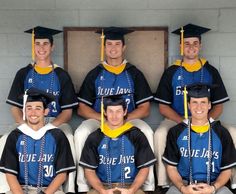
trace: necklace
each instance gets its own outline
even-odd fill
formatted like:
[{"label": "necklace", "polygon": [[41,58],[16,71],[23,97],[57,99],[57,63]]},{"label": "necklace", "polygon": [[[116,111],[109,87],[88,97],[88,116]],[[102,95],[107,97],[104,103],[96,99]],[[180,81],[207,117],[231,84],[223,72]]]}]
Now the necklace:
[{"label": "necklace", "polygon": [[[212,138],[211,133],[212,129],[211,124],[209,121],[210,125],[208,133],[208,154],[207,171],[207,184],[210,185],[211,179],[211,169],[212,153]],[[192,162],[191,145],[191,123],[189,119],[188,121],[188,136],[187,134],[188,142],[188,148],[189,164],[189,182],[190,184],[194,184],[192,173],[193,173],[192,166]]]},{"label": "necklace", "polygon": [[[38,170],[37,185],[37,193],[40,193],[42,191],[43,181],[43,158],[44,152],[45,138],[45,134],[42,138],[40,146],[40,151],[38,160],[39,162]],[[26,194],[28,194],[28,189],[29,177],[28,179],[29,174],[28,170],[27,155],[27,135],[24,134],[23,136],[24,142],[23,150],[24,158],[24,175],[26,188],[25,189]]]}]

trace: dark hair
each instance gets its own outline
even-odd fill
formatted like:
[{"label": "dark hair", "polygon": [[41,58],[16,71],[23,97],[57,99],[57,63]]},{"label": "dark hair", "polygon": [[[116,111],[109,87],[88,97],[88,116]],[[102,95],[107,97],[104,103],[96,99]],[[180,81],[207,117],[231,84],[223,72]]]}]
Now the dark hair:
[{"label": "dark hair", "polygon": [[[117,39],[118,40],[121,40],[124,47],[125,44],[125,41],[124,37],[121,39]],[[105,37],[104,46],[106,44],[106,40],[107,40]],[[110,39],[108,40],[113,40],[114,39],[112,39]],[[114,40],[117,40],[115,38]]]},{"label": "dark hair", "polygon": [[126,107],[127,109],[127,103],[126,105],[125,99],[124,99],[121,97],[113,97],[111,98],[104,98],[104,110],[106,110],[108,106],[116,106],[121,105],[125,111]]},{"label": "dark hair", "polygon": [[[187,102],[190,103],[191,98],[197,98],[192,96],[187,96]],[[205,98],[205,97],[207,98],[208,98],[209,103],[210,101],[210,97],[208,96],[202,97],[198,97],[201,98]]]},{"label": "dark hair", "polygon": [[35,37],[34,40],[37,39],[48,39],[51,45],[52,46],[54,42],[53,37],[49,37],[43,38]]}]

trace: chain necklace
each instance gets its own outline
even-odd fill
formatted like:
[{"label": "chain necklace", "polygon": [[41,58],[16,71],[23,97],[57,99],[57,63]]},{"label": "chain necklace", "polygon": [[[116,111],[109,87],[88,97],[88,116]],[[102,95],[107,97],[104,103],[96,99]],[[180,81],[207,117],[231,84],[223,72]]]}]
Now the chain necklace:
[{"label": "chain necklace", "polygon": [[[208,132],[208,151],[207,149],[208,155],[207,172],[207,184],[210,185],[211,181],[211,173],[212,151],[212,138],[211,133],[212,129],[211,124],[209,121],[210,126]],[[189,182],[190,184],[194,184],[193,177],[192,172],[193,174],[192,166],[192,162],[191,145],[191,123],[189,119],[188,122],[188,136],[187,134],[188,142],[188,148],[189,164]]]},{"label": "chain necklace", "polygon": [[[184,70],[183,63],[183,59],[181,60],[180,71],[181,83],[181,87],[183,87],[188,83],[184,83],[183,68]],[[203,83],[204,79],[203,65],[201,60],[199,59],[198,59],[201,65],[200,79],[200,83]]]},{"label": "chain necklace", "polygon": [[[40,193],[42,191],[43,181],[43,158],[44,152],[45,138],[45,134],[42,138],[40,146],[40,151],[38,160],[39,160],[38,172],[37,183],[37,193]],[[24,159],[24,175],[26,188],[25,189],[25,193],[28,194],[28,186],[29,180],[28,176],[29,174],[28,170],[27,155],[27,137],[24,133],[23,137],[24,143],[23,149]]]},{"label": "chain necklace", "polygon": [[[47,89],[49,89],[48,92],[49,93],[53,95],[53,91],[54,79],[54,73],[55,73],[54,71],[55,67],[54,69],[54,65],[52,62],[51,66],[52,64],[52,69],[50,81],[50,87]],[[36,63],[32,64],[33,68],[31,76],[32,76],[32,87],[36,87],[35,84],[36,80],[35,82],[35,74],[36,72],[35,67]],[[45,119],[45,124],[49,123],[49,119],[47,116]]]},{"label": "chain necklace", "polygon": [[[107,180],[108,188],[111,189],[112,187],[112,176],[111,167],[110,156],[109,152],[113,150],[109,150],[109,140],[113,141],[109,137],[105,136],[106,148],[106,159],[107,159],[106,163],[106,167],[107,173],[106,171],[107,176]],[[124,135],[122,135],[121,140],[121,153],[120,157],[121,169],[121,188],[125,188],[125,184],[124,167],[124,163],[123,159],[125,152],[124,139]]]}]

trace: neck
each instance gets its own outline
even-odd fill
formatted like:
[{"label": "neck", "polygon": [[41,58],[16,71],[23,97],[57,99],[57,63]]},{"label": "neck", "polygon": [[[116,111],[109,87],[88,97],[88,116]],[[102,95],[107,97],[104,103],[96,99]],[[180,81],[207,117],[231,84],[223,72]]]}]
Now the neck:
[{"label": "neck", "polygon": [[114,59],[108,58],[107,60],[107,64],[111,66],[115,66],[114,67],[118,66],[122,64],[123,60],[122,58]]},{"label": "neck", "polygon": [[27,121],[27,125],[32,129],[35,131],[37,131],[43,127],[45,125],[42,123],[36,124],[32,124],[28,122]]},{"label": "neck", "polygon": [[192,118],[192,119],[191,123],[194,125],[199,126],[207,125],[205,124],[209,122],[207,118],[206,119],[202,119],[200,120]]},{"label": "neck", "polygon": [[36,61],[36,65],[37,65],[41,67],[47,67],[51,65],[52,64],[51,60],[38,60]]},{"label": "neck", "polygon": [[189,64],[194,64],[200,59],[197,58],[191,59],[183,58],[183,62]]}]

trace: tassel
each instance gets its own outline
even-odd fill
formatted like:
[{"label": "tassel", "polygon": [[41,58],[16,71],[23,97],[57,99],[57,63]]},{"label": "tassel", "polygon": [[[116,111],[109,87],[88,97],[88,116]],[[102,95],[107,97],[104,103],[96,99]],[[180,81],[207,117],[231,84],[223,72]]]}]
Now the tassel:
[{"label": "tassel", "polygon": [[184,88],[184,118],[187,119],[188,119],[188,113],[187,100],[187,94],[186,85]]},{"label": "tassel", "polygon": [[102,133],[104,129],[104,110],[103,97],[101,99],[101,126],[100,126]]},{"label": "tassel", "polygon": [[105,38],[103,30],[102,29],[101,42],[101,47],[100,60],[102,63],[104,60],[104,42]]},{"label": "tassel", "polygon": [[35,51],[34,47],[35,41],[34,42],[35,38],[34,40],[35,36],[34,29],[32,31],[32,41],[31,39],[32,45],[32,61],[34,64],[35,58]]},{"label": "tassel", "polygon": [[181,54],[180,52],[181,56],[183,56],[184,52],[184,31],[182,26],[181,29]]},{"label": "tassel", "polygon": [[28,98],[27,91],[29,90],[26,90],[23,97],[23,120],[25,121],[26,120],[26,116],[25,111],[27,99]]}]

